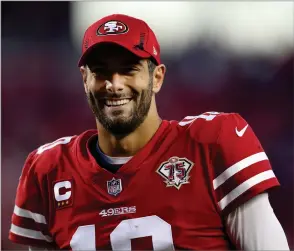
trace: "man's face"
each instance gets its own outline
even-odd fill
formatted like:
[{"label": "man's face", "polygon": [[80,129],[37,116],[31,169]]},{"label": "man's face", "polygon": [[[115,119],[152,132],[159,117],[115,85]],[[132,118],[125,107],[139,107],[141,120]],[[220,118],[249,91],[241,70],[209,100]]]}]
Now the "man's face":
[{"label": "man's face", "polygon": [[153,85],[152,76],[149,75],[147,60],[142,60],[123,48],[116,45],[101,45],[93,50],[87,59],[87,77],[85,86],[87,98],[91,109],[98,120],[106,130],[115,135],[120,136],[127,135],[135,130],[145,119],[149,111],[153,94],[152,89]]}]

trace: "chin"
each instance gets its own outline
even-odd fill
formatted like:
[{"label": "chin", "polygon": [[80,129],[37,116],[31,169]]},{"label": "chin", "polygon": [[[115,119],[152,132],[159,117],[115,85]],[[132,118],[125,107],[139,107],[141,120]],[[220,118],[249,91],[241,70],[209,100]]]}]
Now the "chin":
[{"label": "chin", "polygon": [[104,128],[112,134],[117,136],[122,137],[126,136],[133,132],[138,128],[142,121],[136,119],[132,116],[133,115],[129,116],[120,115],[112,118],[108,117],[102,120],[104,121],[99,120],[101,121],[100,122]]},{"label": "chin", "polygon": [[114,117],[109,120],[111,120],[111,124],[118,126],[125,127],[126,127],[131,124],[132,124],[132,117],[130,116],[119,115],[119,116]]},{"label": "chin", "polygon": [[109,119],[114,122],[117,121],[121,121],[123,123],[129,121],[131,121],[133,116],[133,112],[132,111],[120,110],[114,110],[116,111],[107,112],[109,113],[104,113],[104,117]]}]

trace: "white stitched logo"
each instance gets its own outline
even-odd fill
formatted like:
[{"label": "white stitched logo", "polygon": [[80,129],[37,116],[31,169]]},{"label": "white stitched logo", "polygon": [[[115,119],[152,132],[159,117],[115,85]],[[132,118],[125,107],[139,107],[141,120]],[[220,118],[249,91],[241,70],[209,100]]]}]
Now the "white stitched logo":
[{"label": "white stitched logo", "polygon": [[248,123],[242,130],[238,131],[237,126],[235,129],[237,136],[242,137],[244,134],[248,126]]},{"label": "white stitched logo", "polygon": [[63,180],[65,181],[59,181],[55,183],[53,188],[54,192],[55,202],[56,208],[59,209],[70,206],[73,204],[73,191],[72,182],[68,180]]},{"label": "white stitched logo", "polygon": [[97,30],[97,34],[98,36],[115,35],[122,34],[128,32],[128,28],[127,25],[120,21],[111,20],[113,21],[109,21],[101,25]]}]

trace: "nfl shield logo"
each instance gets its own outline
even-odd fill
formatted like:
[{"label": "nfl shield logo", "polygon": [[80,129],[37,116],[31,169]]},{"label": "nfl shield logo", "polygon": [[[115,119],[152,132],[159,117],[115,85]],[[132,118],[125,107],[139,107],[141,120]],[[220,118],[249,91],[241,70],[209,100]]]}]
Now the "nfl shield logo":
[{"label": "nfl shield logo", "polygon": [[112,180],[108,181],[107,180],[107,185],[108,193],[115,196],[121,192],[122,190],[122,184],[121,179],[115,179],[113,176]]}]

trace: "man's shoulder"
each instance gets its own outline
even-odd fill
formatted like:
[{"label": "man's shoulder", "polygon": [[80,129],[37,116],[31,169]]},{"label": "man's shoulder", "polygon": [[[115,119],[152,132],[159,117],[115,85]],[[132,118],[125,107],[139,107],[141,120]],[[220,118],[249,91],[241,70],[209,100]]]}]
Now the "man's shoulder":
[{"label": "man's shoulder", "polygon": [[97,130],[88,130],[77,135],[67,136],[59,138],[53,141],[40,146],[29,154],[26,163],[35,173],[44,174],[48,173],[52,168],[57,166],[64,162],[65,159],[71,159],[75,161],[77,151],[82,151],[83,145],[86,150],[86,145],[88,140],[97,133]]},{"label": "man's shoulder", "polygon": [[217,140],[221,131],[226,127],[228,123],[233,123],[234,120],[242,118],[238,113],[234,113],[218,112],[212,111],[214,112],[205,112],[201,114],[197,115],[190,115],[185,117],[180,121],[176,123],[174,121],[172,122],[178,129],[186,134],[191,138],[196,141],[200,143],[215,143]]}]

